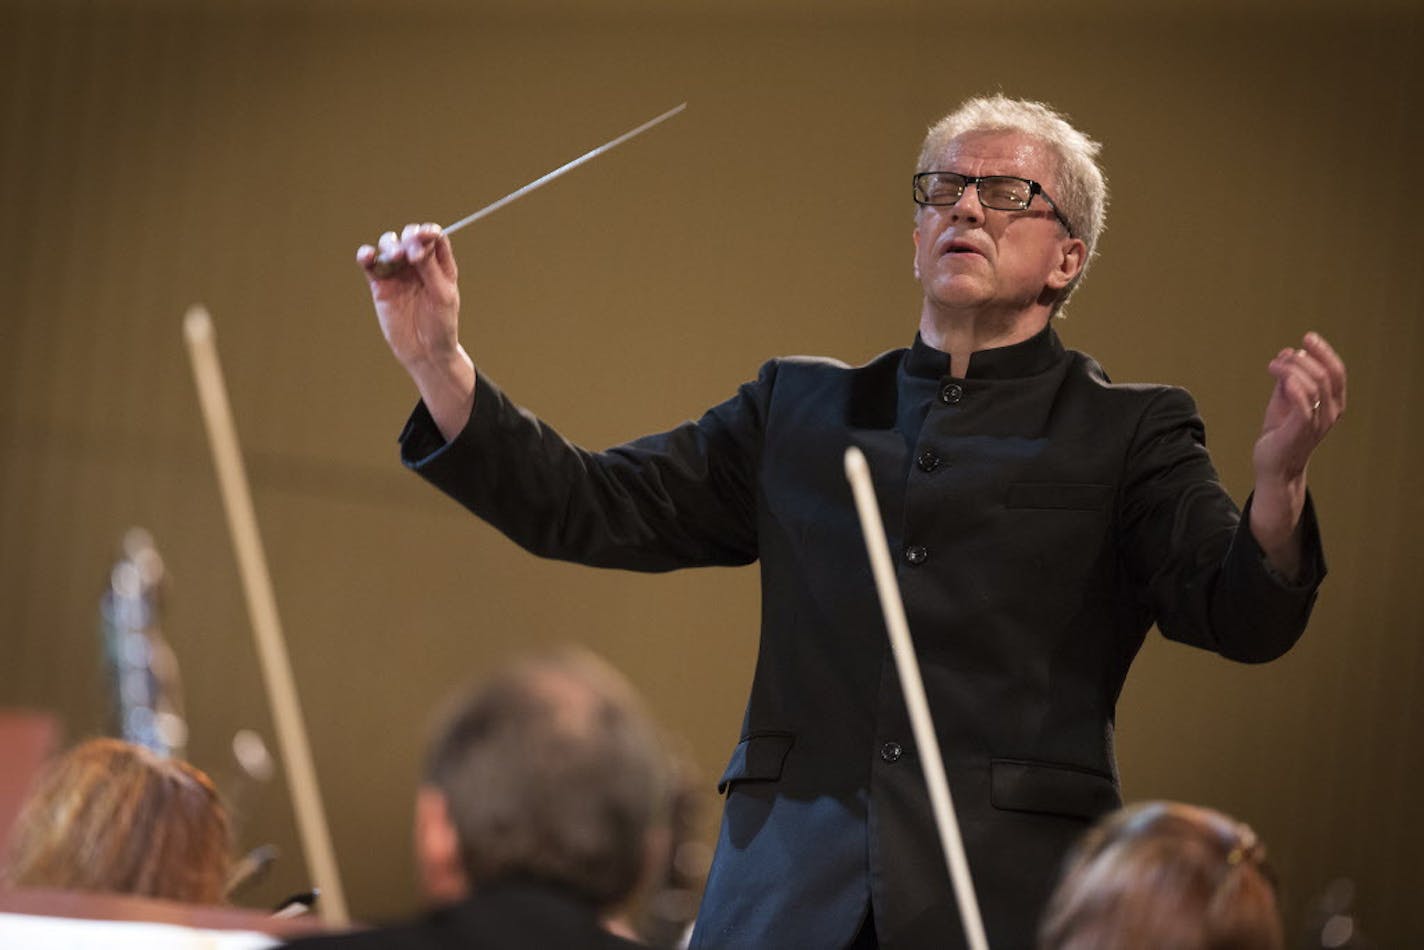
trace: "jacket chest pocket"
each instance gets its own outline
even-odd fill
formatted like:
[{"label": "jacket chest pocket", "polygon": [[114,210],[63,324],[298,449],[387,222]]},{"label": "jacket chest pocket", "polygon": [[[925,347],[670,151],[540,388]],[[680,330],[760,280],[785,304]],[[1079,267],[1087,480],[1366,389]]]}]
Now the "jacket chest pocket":
[{"label": "jacket chest pocket", "polygon": [[1115,488],[1104,484],[1059,482],[1020,482],[1008,484],[1001,531],[996,533],[994,552],[1003,577],[1012,577],[1043,594],[1049,594],[1055,610],[1063,608],[1060,598],[1081,596],[1083,583],[1100,571],[1100,559],[1108,553]]}]

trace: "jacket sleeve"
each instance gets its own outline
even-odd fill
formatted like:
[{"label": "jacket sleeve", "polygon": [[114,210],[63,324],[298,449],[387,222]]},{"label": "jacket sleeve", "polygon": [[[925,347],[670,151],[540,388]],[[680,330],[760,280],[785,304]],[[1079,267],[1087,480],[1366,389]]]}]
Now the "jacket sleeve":
[{"label": "jacket sleeve", "polygon": [[424,405],[418,404],[400,437],[402,462],[533,554],[591,565],[645,571],[665,571],[683,567],[746,564],[756,559],[756,472],[760,461],[764,416],[777,370],[774,360],[730,399],[706,412],[700,419],[598,453],[577,446],[512,401],[482,373],[477,375],[474,409],[463,431],[446,444]]},{"label": "jacket sleeve", "polygon": [[1170,639],[1208,649],[1242,662],[1264,662],[1283,655],[1303,633],[1326,569],[1312,500],[1307,496],[1301,524],[1303,550],[1301,578],[1287,580],[1272,571],[1249,529],[1249,498],[1244,518],[1224,489],[1206,451],[1204,429],[1191,396],[1179,388],[1160,389],[1144,412],[1128,453],[1122,507],[1126,562],[1163,634]]}]

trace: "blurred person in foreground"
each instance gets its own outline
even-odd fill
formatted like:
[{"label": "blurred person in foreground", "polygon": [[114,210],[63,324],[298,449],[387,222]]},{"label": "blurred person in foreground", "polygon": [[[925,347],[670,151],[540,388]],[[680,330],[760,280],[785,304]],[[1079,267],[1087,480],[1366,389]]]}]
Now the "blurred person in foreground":
[{"label": "blurred person in foreground", "polygon": [[612,668],[585,651],[569,649],[511,665],[459,700],[434,737],[415,807],[415,850],[423,891],[436,908],[415,922],[362,932],[326,935],[293,943],[309,950],[401,947],[532,948],[583,948],[611,950],[641,946],[611,931],[663,847],[662,822],[667,800],[668,767],[660,735],[627,682]]},{"label": "blurred person in foreground", "polygon": [[1250,827],[1210,808],[1170,802],[1149,802],[1126,807],[1101,819],[1069,854],[1063,877],[1049,902],[1040,934],[1039,950],[1282,950],[1284,943],[1274,875],[1266,861],[1266,849]]},{"label": "blurred person in foreground", "polygon": [[19,816],[0,877],[10,886],[52,888],[133,895],[201,904],[220,904],[231,862],[229,819],[214,784],[204,772],[181,760],[162,757],[143,747],[115,739],[102,738],[85,741],[58,758],[42,776]]}]

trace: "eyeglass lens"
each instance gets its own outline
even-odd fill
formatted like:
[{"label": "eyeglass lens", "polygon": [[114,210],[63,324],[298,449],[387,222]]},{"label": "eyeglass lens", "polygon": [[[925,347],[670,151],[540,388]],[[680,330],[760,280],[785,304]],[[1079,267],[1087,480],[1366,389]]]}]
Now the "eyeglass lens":
[{"label": "eyeglass lens", "polygon": [[[1028,207],[1034,194],[1030,183],[1021,179],[1005,176],[991,176],[977,179],[976,184],[979,200],[985,207],[1001,210],[1022,210]],[[928,173],[916,177],[917,197],[924,203],[935,205],[951,205],[957,202],[965,190],[967,183],[965,176],[951,173]]]}]

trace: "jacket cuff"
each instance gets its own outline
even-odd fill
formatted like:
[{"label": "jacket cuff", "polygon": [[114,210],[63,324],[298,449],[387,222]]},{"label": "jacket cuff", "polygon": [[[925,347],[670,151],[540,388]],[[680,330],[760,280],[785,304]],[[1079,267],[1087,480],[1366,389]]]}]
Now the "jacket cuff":
[{"label": "jacket cuff", "polygon": [[1287,577],[1271,565],[1265,553],[1261,550],[1249,528],[1250,516],[1254,495],[1248,498],[1243,509],[1236,543],[1245,547],[1250,560],[1259,565],[1261,570],[1273,585],[1283,593],[1288,592],[1298,595],[1312,593],[1322,582],[1327,572],[1320,533],[1312,498],[1308,488],[1300,520],[1301,557],[1299,575],[1294,578]]},{"label": "jacket cuff", "polygon": [[398,436],[401,463],[420,474],[428,475],[431,469],[443,467],[465,453],[468,447],[479,441],[477,433],[481,422],[493,410],[487,409],[482,413],[477,407],[489,407],[503,397],[498,389],[487,380],[485,373],[477,372],[471,414],[464,427],[455,438],[447,442],[422,399],[417,403]]}]

